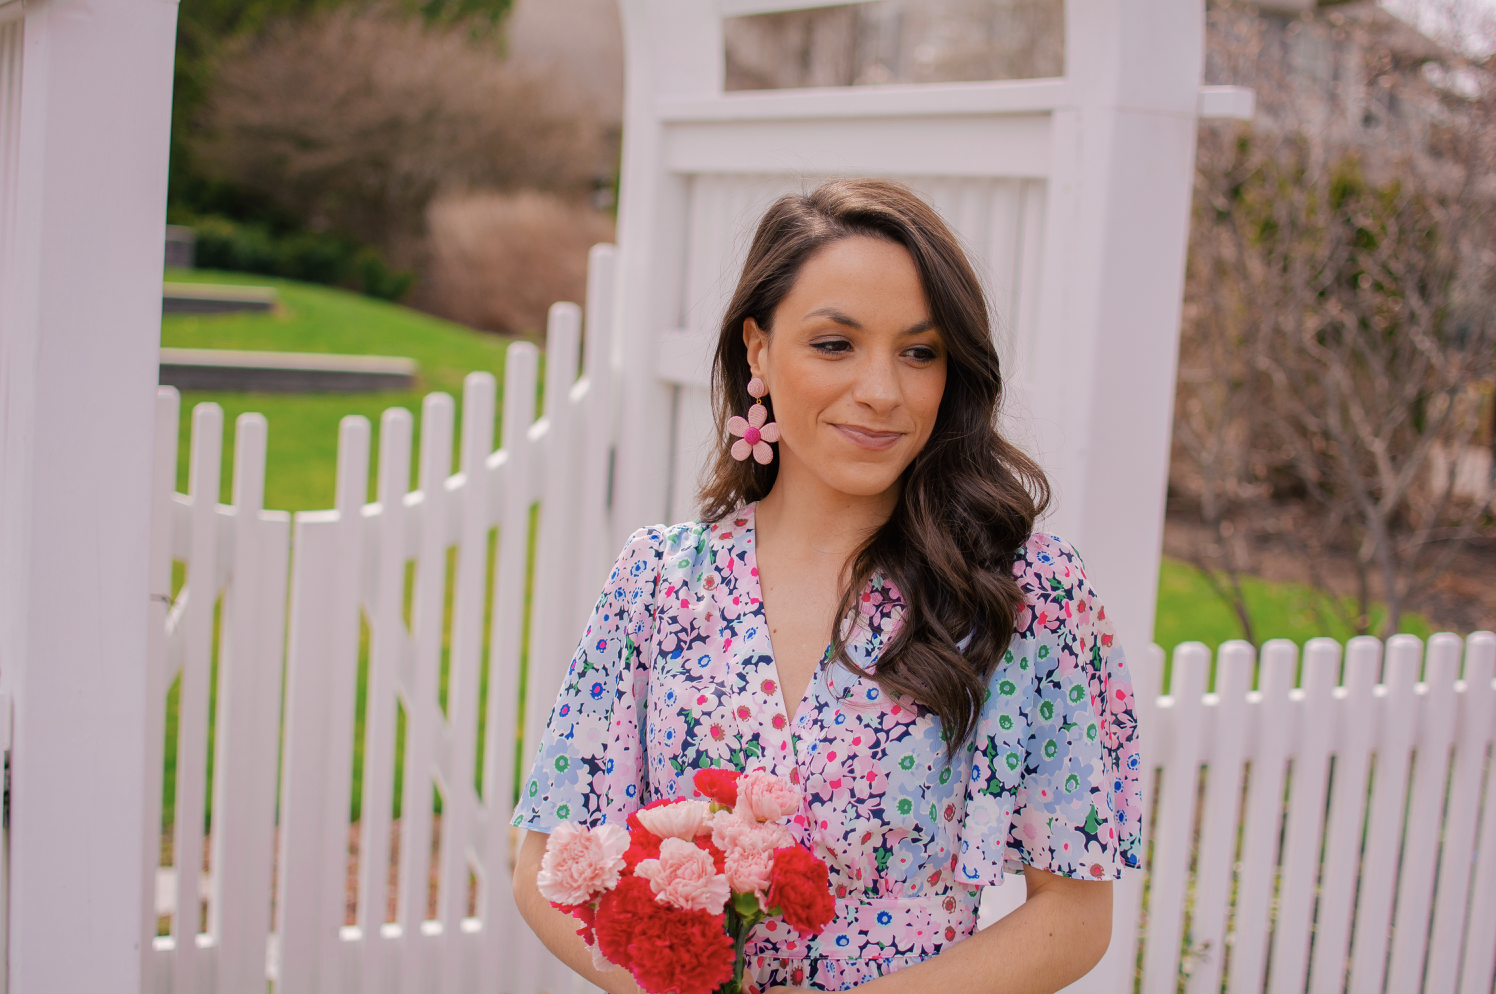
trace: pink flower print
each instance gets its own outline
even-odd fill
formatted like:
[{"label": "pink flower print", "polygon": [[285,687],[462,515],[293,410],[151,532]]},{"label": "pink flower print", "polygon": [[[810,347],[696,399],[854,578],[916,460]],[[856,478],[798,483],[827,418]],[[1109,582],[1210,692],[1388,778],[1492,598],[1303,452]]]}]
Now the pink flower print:
[{"label": "pink flower print", "polygon": [[747,419],[736,415],[729,419],[727,426],[730,433],[739,438],[731,447],[732,457],[740,461],[747,459],[750,453],[758,463],[766,465],[773,460],[773,452],[768,443],[779,442],[780,432],[776,422],[765,423],[769,414],[763,404],[756,403],[750,407]]}]

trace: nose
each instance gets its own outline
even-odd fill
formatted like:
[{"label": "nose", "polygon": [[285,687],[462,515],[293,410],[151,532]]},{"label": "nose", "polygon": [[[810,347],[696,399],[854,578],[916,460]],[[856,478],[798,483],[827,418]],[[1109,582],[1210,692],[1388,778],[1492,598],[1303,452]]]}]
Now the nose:
[{"label": "nose", "polygon": [[868,354],[862,363],[852,389],[852,399],[878,417],[883,417],[899,406],[902,398],[896,357],[890,355]]}]

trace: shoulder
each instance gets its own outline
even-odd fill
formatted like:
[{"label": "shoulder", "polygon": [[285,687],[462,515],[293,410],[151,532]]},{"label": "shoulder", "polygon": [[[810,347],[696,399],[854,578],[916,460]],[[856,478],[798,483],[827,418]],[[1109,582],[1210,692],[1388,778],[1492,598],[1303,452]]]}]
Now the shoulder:
[{"label": "shoulder", "polygon": [[1083,559],[1073,545],[1055,534],[1036,532],[1030,536],[1014,560],[1013,575],[1025,597],[1025,603],[1016,620],[1014,633],[1019,637],[1041,637],[1046,633],[1079,637],[1083,642],[1095,638],[1103,627],[1110,634],[1105,608],[1087,577]]},{"label": "shoulder", "polygon": [[639,528],[630,535],[618,557],[611,578],[611,582],[653,580],[666,570],[689,569],[695,561],[706,554],[711,524],[697,521],[690,521],[671,525],[650,525]]}]

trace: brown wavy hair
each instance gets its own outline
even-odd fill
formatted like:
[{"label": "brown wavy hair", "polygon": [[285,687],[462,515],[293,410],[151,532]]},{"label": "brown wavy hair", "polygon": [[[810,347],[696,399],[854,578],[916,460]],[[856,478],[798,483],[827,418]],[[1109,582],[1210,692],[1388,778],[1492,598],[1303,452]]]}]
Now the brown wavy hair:
[{"label": "brown wavy hair", "polygon": [[804,195],[786,195],[771,206],[761,220],[722,324],[713,367],[713,399],[719,444],[713,465],[698,494],[703,520],[717,521],[769,493],[777,476],[778,460],[766,465],[730,458],[726,420],[735,413],[750,373],[742,329],[749,317],[771,335],[774,313],[808,259],[825,245],[853,236],[873,236],[902,245],[914,259],[932,318],[947,348],[947,379],[930,438],[901,476],[900,495],[891,516],[855,553],[849,581],[840,598],[837,619],[853,617],[859,594],[876,569],[901,591],[906,608],[902,627],[885,648],[872,675],[850,660],[843,623],[833,624],[832,658],[877,681],[884,693],[906,697],[940,717],[950,755],[971,736],[992,675],[1007,649],[1024,596],[1011,572],[1014,561],[1050,498],[1043,470],[996,430],[1003,386],[984,289],[955,236],[938,214],[906,186],[888,180],[856,179],[829,182]]}]

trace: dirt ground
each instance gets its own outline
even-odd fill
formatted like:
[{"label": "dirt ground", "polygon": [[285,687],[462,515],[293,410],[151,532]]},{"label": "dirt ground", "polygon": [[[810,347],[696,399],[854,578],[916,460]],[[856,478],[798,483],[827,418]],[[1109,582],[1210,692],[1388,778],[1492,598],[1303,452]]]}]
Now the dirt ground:
[{"label": "dirt ground", "polygon": [[[1464,634],[1479,630],[1496,630],[1496,539],[1485,538],[1472,541],[1458,555],[1450,569],[1443,574],[1426,600],[1409,608],[1423,614],[1437,630],[1446,630]],[[1254,546],[1250,554],[1255,566],[1254,573],[1269,581],[1311,584],[1313,580],[1302,553],[1284,543]],[[1197,546],[1213,540],[1213,534],[1186,513],[1170,513],[1166,519],[1163,547],[1166,556],[1190,561]],[[1354,581],[1354,567],[1349,555],[1337,563],[1333,557],[1321,563],[1321,570],[1332,577],[1343,578],[1343,583],[1336,582],[1336,588],[1349,593]]]}]

